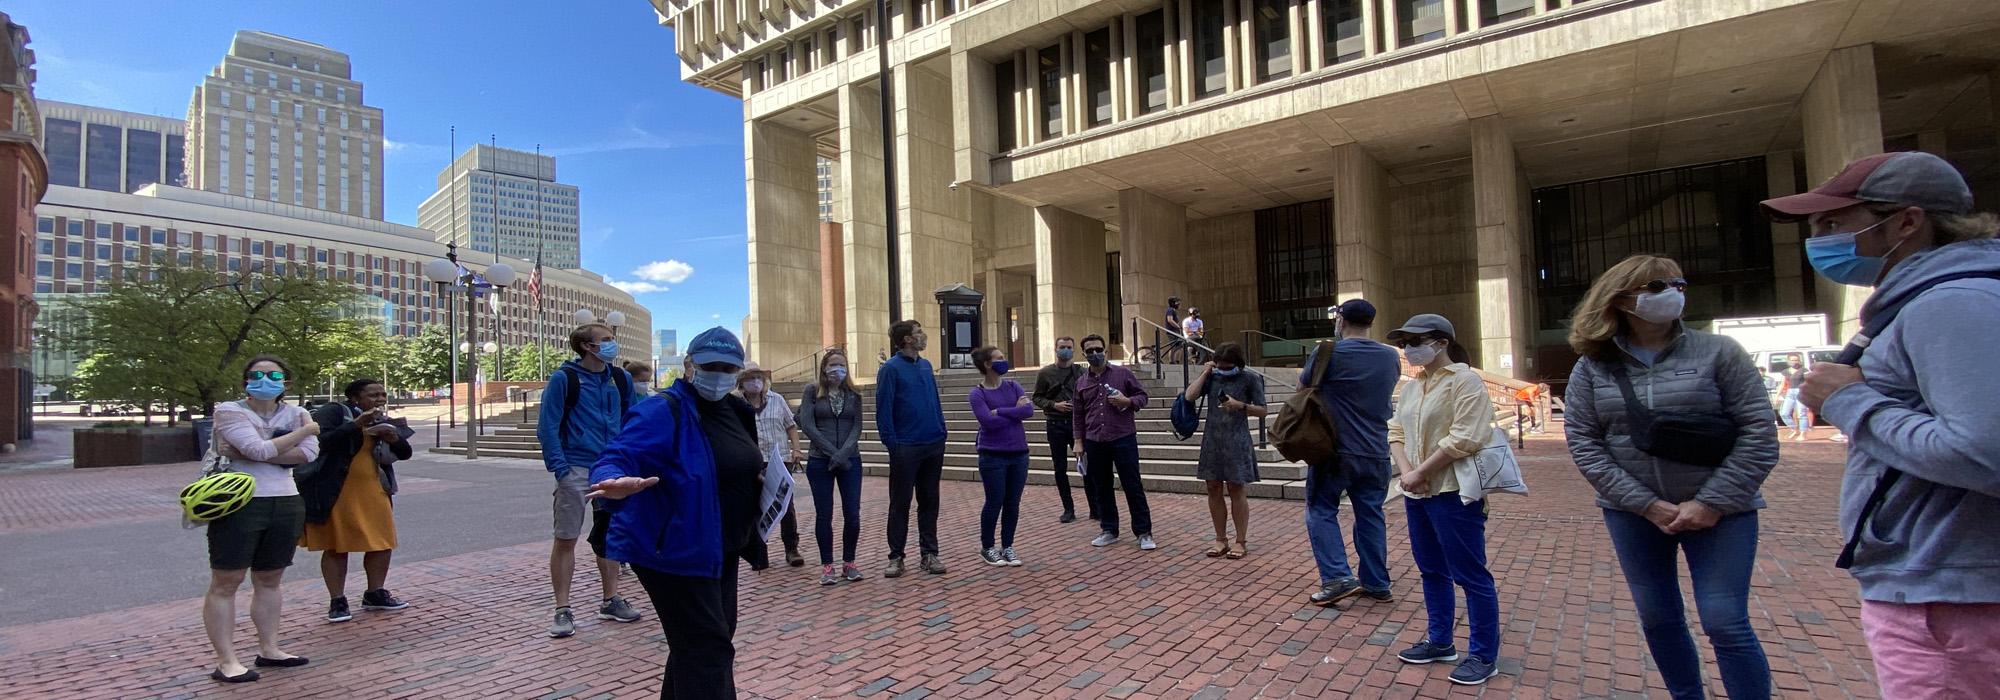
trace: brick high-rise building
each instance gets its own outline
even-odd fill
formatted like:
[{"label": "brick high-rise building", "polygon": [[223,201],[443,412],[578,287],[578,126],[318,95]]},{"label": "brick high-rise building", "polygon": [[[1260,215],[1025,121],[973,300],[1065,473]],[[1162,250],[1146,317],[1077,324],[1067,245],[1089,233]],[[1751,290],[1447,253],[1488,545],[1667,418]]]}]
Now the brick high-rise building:
[{"label": "brick high-rise building", "polygon": [[28,49],[29,35],[25,27],[12,22],[6,14],[0,12],[0,33],[5,45],[0,47],[0,221],[7,223],[7,237],[14,245],[0,246],[0,270],[5,270],[6,284],[0,284],[0,315],[6,322],[0,324],[0,446],[10,448],[20,440],[32,437],[31,405],[35,378],[23,361],[31,356],[34,321],[39,310],[34,297],[34,207],[47,190],[48,167],[39,147],[41,122],[32,88],[36,77],[33,51]]}]

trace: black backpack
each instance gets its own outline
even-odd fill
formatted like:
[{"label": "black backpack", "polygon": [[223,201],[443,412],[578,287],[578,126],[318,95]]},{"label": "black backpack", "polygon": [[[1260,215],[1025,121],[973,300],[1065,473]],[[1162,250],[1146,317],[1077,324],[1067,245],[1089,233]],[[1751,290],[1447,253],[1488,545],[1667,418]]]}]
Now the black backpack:
[{"label": "black backpack", "polygon": [[[1866,349],[1893,322],[1904,306],[1918,298],[1931,288],[1944,283],[1966,279],[2000,279],[2000,271],[1975,271],[1944,276],[1930,282],[1925,288],[1893,305],[1875,312],[1864,323],[1863,328],[1843,349],[1834,362],[1838,364],[1857,366]],[[1855,525],[1837,558],[1835,565],[1841,569],[1849,569],[1869,519],[1884,502],[1889,491],[1903,476],[1903,471],[1888,466],[1881,475],[1861,509]]]},{"label": "black backpack", "polygon": [[[570,415],[579,400],[580,388],[580,373],[570,366],[566,365],[559,368],[566,380],[566,389],[563,410],[559,424],[558,437],[566,438]],[[620,416],[630,409],[630,400],[633,390],[630,375],[621,368],[609,367],[614,379],[619,389],[621,409]]]}]

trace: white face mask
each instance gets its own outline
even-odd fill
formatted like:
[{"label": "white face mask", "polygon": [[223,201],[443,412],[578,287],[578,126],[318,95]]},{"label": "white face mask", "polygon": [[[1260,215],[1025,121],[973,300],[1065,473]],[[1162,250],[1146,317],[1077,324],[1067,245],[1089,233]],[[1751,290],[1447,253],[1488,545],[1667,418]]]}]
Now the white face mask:
[{"label": "white face mask", "polygon": [[1404,349],[1406,359],[1412,366],[1421,367],[1427,366],[1436,359],[1440,349],[1433,343],[1428,343],[1424,345]]},{"label": "white face mask", "polygon": [[1658,293],[1647,292],[1638,294],[1634,307],[1630,313],[1637,317],[1652,323],[1667,323],[1680,319],[1684,310],[1686,300],[1684,292],[1677,289],[1669,289]]}]

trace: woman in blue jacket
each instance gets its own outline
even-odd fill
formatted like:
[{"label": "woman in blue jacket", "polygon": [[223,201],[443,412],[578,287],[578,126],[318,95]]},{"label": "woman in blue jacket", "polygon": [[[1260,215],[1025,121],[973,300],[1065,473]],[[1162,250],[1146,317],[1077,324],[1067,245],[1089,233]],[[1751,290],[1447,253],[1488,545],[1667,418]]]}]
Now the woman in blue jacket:
[{"label": "woman in blue jacket", "polygon": [[734,698],[733,637],[737,620],[737,561],[759,541],[758,520],[764,458],[758,448],[754,412],[742,398],[730,394],[745,363],[742,345],[732,333],[718,326],[702,333],[690,343],[683,377],[665,391],[632,407],[623,428],[591,469],[592,497],[611,499],[606,505],[613,513],[606,541],[612,559],[629,563],[654,604],[668,643],[662,698]]}]

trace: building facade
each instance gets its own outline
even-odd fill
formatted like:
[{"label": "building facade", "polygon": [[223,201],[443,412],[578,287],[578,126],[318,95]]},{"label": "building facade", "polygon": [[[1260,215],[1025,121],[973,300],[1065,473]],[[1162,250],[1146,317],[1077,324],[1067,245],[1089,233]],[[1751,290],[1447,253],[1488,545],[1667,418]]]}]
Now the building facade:
[{"label": "building facade", "polygon": [[50,170],[50,184],[118,192],[132,192],[150,184],[181,185],[185,180],[185,120],[47,100],[40,100],[43,146]]},{"label": "building facade", "polygon": [[33,434],[32,414],[33,388],[38,382],[32,370],[33,327],[39,311],[32,278],[34,208],[48,188],[48,168],[39,146],[42,122],[33,90],[36,77],[34,52],[27,48],[30,38],[27,29],[0,12],[0,65],[0,222],[5,222],[6,239],[14,243],[0,250],[0,269],[6,270],[0,290],[0,376],[0,444],[10,447]]},{"label": "building facade", "polygon": [[[1569,308],[1598,273],[1631,252],[1673,255],[1692,281],[1689,319],[1823,310],[1852,330],[1862,292],[1819,282],[1804,263],[1798,226],[1763,222],[1755,202],[1811,186],[1857,156],[1892,149],[1934,151],[1962,168],[1987,210],[2000,198],[1995,92],[2000,92],[2000,4],[1967,0],[1911,6],[1883,0],[1493,0],[1470,3],[1435,0],[895,1],[889,20],[890,81],[879,79],[874,3],[846,1],[653,0],[689,82],[744,99],[753,356],[779,358],[809,355],[832,328],[859,358],[884,350],[893,273],[902,316],[938,322],[931,291],[963,281],[986,293],[986,338],[1007,338],[1021,364],[1047,361],[1052,337],[1103,333],[1128,351],[1147,343],[1169,295],[1203,308],[1210,339],[1242,341],[1265,359],[1297,354],[1298,341],[1331,335],[1324,308],[1352,296],[1374,300],[1388,321],[1427,311],[1448,315],[1485,368],[1518,377],[1562,378],[1574,360],[1563,343]],[[817,226],[816,156],[829,156],[838,175],[837,239]],[[888,231],[883,188],[884,130],[894,147],[896,230]],[[896,111],[885,123],[879,99],[886,88]],[[900,256],[887,259],[887,236],[895,235]]]},{"label": "building facade", "polygon": [[556,181],[556,162],[552,156],[476,144],[457,157],[451,166],[437,175],[437,191],[419,206],[419,227],[435,232],[439,241],[456,241],[476,252],[529,260],[541,260],[545,266],[566,269],[580,269],[579,216],[579,188]]},{"label": "building facade", "polygon": [[[445,256],[448,248],[429,231],[380,221],[228,195],[154,185],[133,194],[54,186],[34,213],[36,251],[32,290],[60,302],[65,296],[91,294],[132,268],[157,262],[191,263],[197,256],[220,255],[228,270],[286,269],[291,266],[315,267],[322,275],[352,284],[364,297],[351,311],[377,313],[388,336],[414,336],[426,325],[445,324],[455,307],[459,324],[465,319],[464,294],[444,294],[421,273],[425,263]],[[509,348],[537,342],[565,347],[576,310],[588,309],[598,316],[622,310],[629,324],[620,329],[620,340],[641,358],[652,354],[650,313],[630,296],[589,271],[544,268],[540,309],[526,286],[533,262],[503,257],[520,275],[515,284],[501,292],[497,318],[489,297],[478,302],[479,341],[494,340]],[[459,250],[461,262],[477,272],[493,262],[491,257]],[[39,356],[57,377],[73,369],[72,358]]]},{"label": "building facade", "polygon": [[380,220],[382,216],[382,110],[364,104],[362,84],[352,79],[350,57],[328,47],[263,32],[238,31],[223,59],[194,90],[186,123],[188,145],[186,185],[191,188]]}]

